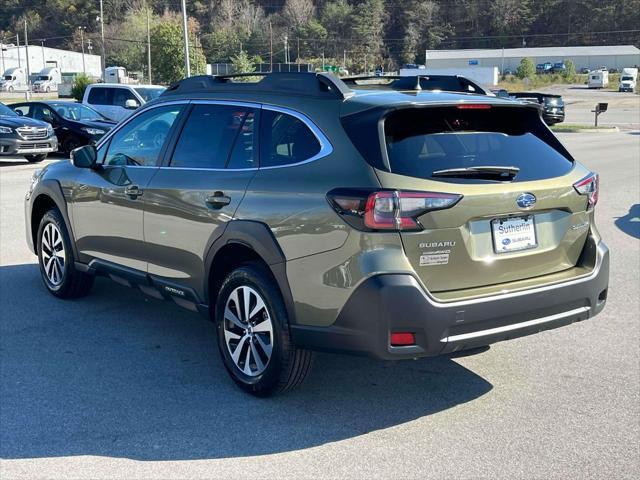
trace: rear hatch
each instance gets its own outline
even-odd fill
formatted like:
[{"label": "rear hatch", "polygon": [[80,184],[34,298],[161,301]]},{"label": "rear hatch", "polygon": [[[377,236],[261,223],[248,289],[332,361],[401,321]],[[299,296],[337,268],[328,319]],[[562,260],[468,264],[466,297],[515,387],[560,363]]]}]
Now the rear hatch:
[{"label": "rear hatch", "polygon": [[[383,189],[400,192],[400,203],[403,192],[430,192],[459,195],[459,199],[446,208],[430,211],[416,217],[419,227],[400,231],[406,255],[419,277],[431,292],[450,292],[484,287],[540,277],[572,268],[577,264],[588,234],[591,219],[587,197],[576,190],[575,185],[591,173],[576,163],[543,123],[536,107],[504,102],[500,104],[463,104],[433,107],[416,105],[406,108],[376,112],[371,111],[343,119],[343,124],[351,139],[375,169]],[[363,131],[372,123],[382,138],[377,146]]]}]

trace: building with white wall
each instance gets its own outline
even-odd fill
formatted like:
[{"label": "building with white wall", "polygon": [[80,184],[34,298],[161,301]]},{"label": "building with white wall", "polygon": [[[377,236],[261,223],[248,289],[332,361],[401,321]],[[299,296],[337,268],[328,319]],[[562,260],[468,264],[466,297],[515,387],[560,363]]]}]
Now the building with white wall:
[{"label": "building with white wall", "polygon": [[[30,75],[34,75],[46,67],[57,66],[64,73],[79,73],[86,72],[87,75],[98,78],[101,77],[101,57],[97,55],[60,49],[31,45],[28,46],[29,64],[29,71]],[[7,68],[21,67],[26,69],[27,65],[27,48],[23,46],[18,47],[14,45],[3,45],[0,60],[0,69],[3,73]],[[84,57],[84,67],[83,64],[83,55]]]},{"label": "building with white wall", "polygon": [[578,71],[585,67],[591,70],[604,66],[619,69],[640,65],[640,50],[632,45],[622,45],[618,46],[591,46],[491,49],[432,50],[426,51],[426,68],[453,68],[496,67],[501,71],[508,69],[514,72],[523,58],[531,58],[535,64],[550,62],[554,63],[571,60]]}]

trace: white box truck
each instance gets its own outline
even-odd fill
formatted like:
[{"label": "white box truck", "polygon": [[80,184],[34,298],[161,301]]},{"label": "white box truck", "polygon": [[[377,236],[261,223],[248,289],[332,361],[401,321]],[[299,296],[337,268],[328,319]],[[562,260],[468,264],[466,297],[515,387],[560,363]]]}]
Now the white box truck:
[{"label": "white box truck", "polygon": [[28,83],[25,69],[15,67],[17,68],[10,68],[6,69],[0,82],[0,91],[12,92],[15,91],[24,91],[28,90]]},{"label": "white box truck", "polygon": [[58,87],[62,80],[60,69],[56,67],[48,67],[40,71],[37,75],[37,77],[32,86],[34,92],[40,92],[45,93],[58,91]]},{"label": "white box truck", "polygon": [[593,70],[588,75],[588,88],[606,88],[609,83],[609,72],[606,70]]},{"label": "white box truck", "polygon": [[630,92],[634,92],[636,88],[638,72],[638,68],[623,68],[622,72],[620,76],[619,88],[619,92],[623,92],[627,91]]}]

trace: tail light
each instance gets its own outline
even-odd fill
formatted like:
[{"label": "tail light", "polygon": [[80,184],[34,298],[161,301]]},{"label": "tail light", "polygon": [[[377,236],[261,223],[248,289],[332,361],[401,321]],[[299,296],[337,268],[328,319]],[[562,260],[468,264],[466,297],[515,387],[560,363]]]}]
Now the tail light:
[{"label": "tail light", "polygon": [[373,191],[361,191],[346,189],[337,189],[330,192],[327,197],[330,203],[346,222],[358,229],[368,231],[419,231],[423,229],[422,225],[418,222],[418,217],[432,211],[449,208],[456,204],[462,197],[461,195],[444,193],[389,190]]},{"label": "tail light", "polygon": [[589,175],[573,185],[574,189],[581,195],[587,196],[587,210],[594,208],[598,201],[599,189],[599,178],[598,174],[594,173],[590,173]]},{"label": "tail light", "polygon": [[456,108],[463,110],[488,110],[492,108],[490,104],[459,104]]}]

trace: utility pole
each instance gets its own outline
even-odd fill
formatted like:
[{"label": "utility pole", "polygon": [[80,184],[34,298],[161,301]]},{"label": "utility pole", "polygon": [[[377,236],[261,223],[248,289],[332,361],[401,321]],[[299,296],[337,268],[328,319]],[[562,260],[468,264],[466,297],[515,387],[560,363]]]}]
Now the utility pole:
[{"label": "utility pole", "polygon": [[20,47],[19,34],[16,34],[17,49],[18,63],[18,67],[21,68],[20,49]]},{"label": "utility pole", "polygon": [[184,45],[185,59],[185,67],[186,77],[190,77],[191,75],[189,52],[188,28],[187,21],[187,15],[185,1],[186,0],[182,0],[181,3],[182,8],[183,24]]},{"label": "utility pole", "polygon": [[322,55],[322,68],[324,72],[325,64],[325,54],[323,50]]},{"label": "utility pole", "polygon": [[346,50],[343,50],[343,67],[346,71]]},{"label": "utility pole", "polygon": [[289,63],[288,52],[288,36],[286,35],[284,35],[284,47],[285,59],[285,63],[287,64]]},{"label": "utility pole", "polygon": [[83,37],[85,27],[84,27],[79,26],[78,29],[80,31],[81,39],[82,60],[83,66],[83,73],[86,75],[85,51],[84,48],[84,35]]},{"label": "utility pole", "polygon": [[101,67],[102,71],[101,73],[101,77],[104,77],[104,72],[106,65],[105,49],[104,28],[103,0],[100,0],[99,6],[100,8],[100,17],[101,39]]},{"label": "utility pole", "polygon": [[273,72],[273,38],[272,23],[270,19],[269,23],[270,43],[270,72]]},{"label": "utility pole", "polygon": [[30,62],[28,48],[28,39],[27,26],[27,22],[25,18],[24,22],[24,26],[25,48],[26,57],[27,77],[27,84],[30,85],[30,81],[29,77],[30,73]]},{"label": "utility pole", "polygon": [[300,69],[300,39],[298,35],[297,40],[297,56],[298,72]]},{"label": "utility pole", "polygon": [[46,68],[45,54],[44,51],[44,39],[41,39],[41,48],[42,56],[43,68]]},{"label": "utility pole", "polygon": [[147,8],[147,20],[146,24],[147,42],[147,52],[148,74],[148,80],[149,84],[152,84],[151,61],[151,56],[150,33],[150,14],[148,6]]},{"label": "utility pole", "polygon": [[2,70],[3,74],[5,70],[4,57],[4,52],[6,49],[4,45],[4,39],[0,40],[0,56],[1,62]]}]

